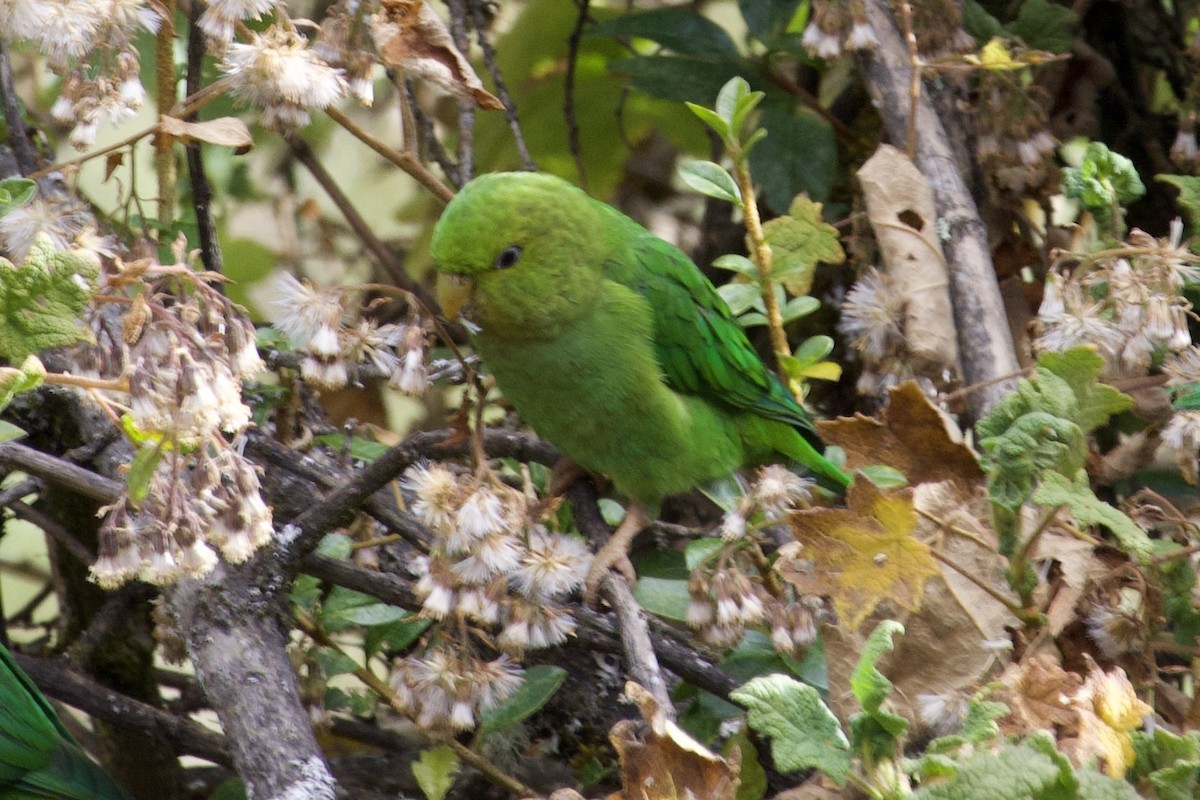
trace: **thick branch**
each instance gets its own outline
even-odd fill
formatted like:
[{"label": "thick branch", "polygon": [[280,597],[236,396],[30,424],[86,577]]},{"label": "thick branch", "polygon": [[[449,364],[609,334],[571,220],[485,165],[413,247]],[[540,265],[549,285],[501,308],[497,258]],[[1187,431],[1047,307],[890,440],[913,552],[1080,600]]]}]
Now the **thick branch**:
[{"label": "thick branch", "polygon": [[[951,293],[964,378],[968,384],[988,384],[966,398],[971,416],[978,419],[1015,388],[1014,380],[997,380],[1019,368],[987,240],[987,231],[958,164],[943,125],[928,98],[923,95],[916,102],[916,123],[915,162],[933,189],[939,220],[949,231],[943,242],[950,272]],[[902,147],[907,146],[909,114],[913,106],[910,90],[912,71],[906,45],[892,18],[886,0],[866,0],[868,20],[881,44],[873,51],[860,51],[859,62],[874,103],[892,140]]]}]

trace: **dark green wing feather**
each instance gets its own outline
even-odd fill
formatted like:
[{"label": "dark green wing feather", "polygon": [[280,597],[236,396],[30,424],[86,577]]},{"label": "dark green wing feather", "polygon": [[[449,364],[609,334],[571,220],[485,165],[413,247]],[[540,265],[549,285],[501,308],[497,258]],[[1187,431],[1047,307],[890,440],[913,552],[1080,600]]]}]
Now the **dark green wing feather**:
[{"label": "dark green wing feather", "polygon": [[35,798],[74,800],[131,800],[130,796],[119,787],[81,750],[48,701],[29,677],[17,664],[8,650],[0,644],[0,800]]},{"label": "dark green wing feather", "polygon": [[653,310],[657,357],[667,382],[673,389],[790,424],[816,434],[810,418],[775,375],[765,368],[744,332],[710,282],[682,251],[649,233],[623,215],[619,215],[630,236],[630,245],[621,257],[609,261],[604,268],[607,277],[632,289],[645,298]]}]

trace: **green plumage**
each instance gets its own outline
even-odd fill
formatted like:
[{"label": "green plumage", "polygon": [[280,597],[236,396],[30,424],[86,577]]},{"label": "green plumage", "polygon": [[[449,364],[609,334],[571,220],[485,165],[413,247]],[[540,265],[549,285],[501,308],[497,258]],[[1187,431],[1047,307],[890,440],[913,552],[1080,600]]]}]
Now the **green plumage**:
[{"label": "green plumage", "polygon": [[16,663],[9,651],[0,644],[0,800],[133,800],[108,777],[95,762],[91,761],[63,725],[53,708],[32,681]]},{"label": "green plumage", "polygon": [[432,251],[438,270],[470,288],[476,348],[503,393],[532,427],[585,469],[609,475],[618,491],[652,508],[665,497],[724,476],[746,464],[791,460],[841,488],[850,479],[816,452],[800,431],[816,436],[807,413],[761,361],[715,289],[682,251],[658,238],[621,213],[554,176],[529,172],[484,175],[467,184],[447,207],[433,234]]}]

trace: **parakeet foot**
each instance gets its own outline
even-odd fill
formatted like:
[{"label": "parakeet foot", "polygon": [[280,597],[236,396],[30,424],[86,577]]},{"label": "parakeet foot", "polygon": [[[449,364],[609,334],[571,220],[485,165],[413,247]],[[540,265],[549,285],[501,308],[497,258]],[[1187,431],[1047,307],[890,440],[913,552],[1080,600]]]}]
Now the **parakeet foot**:
[{"label": "parakeet foot", "polygon": [[595,554],[584,585],[584,601],[591,608],[597,607],[598,593],[600,585],[610,569],[616,568],[631,584],[636,580],[636,573],[628,557],[629,548],[637,534],[649,524],[650,520],[642,508],[635,503],[630,505],[623,520],[603,547]]}]

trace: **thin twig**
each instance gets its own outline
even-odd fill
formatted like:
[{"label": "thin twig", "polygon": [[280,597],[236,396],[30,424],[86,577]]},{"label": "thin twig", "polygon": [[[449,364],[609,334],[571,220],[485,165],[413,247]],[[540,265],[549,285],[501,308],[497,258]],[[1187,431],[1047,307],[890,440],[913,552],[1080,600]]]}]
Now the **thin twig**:
[{"label": "thin twig", "polygon": [[574,27],[569,37],[566,70],[564,80],[564,116],[567,126],[569,149],[574,159],[580,185],[585,191],[589,190],[580,138],[580,130],[575,114],[575,82],[579,50],[585,24],[588,18],[590,0],[577,0],[579,10]]},{"label": "thin twig", "polygon": [[[174,21],[176,4],[175,0],[159,0],[162,6],[159,14],[160,24],[155,41],[156,109],[159,115],[169,115],[174,105],[176,80],[174,55],[175,37]],[[157,136],[154,141],[155,155],[155,170],[158,186],[157,217],[161,227],[166,230],[171,226],[174,216],[177,185],[176,164],[173,138],[166,136]]]},{"label": "thin twig", "polygon": [[82,564],[89,565],[93,563],[95,557],[88,547],[82,543],[53,518],[34,507],[21,501],[16,501],[9,503],[8,507],[16,517],[31,523],[38,527]]},{"label": "thin twig", "polygon": [[654,651],[645,615],[623,578],[611,572],[601,582],[601,592],[613,610],[616,617],[626,663],[630,677],[651,692],[663,713],[673,719],[675,715],[668,686],[664,678]]},{"label": "thin twig", "polygon": [[486,35],[486,20],[482,11],[483,3],[473,0],[467,0],[473,28],[482,52],[485,65],[494,83],[497,98],[501,101],[506,119],[513,136],[513,140],[524,169],[529,170],[536,170],[537,166],[530,154],[520,126],[517,110],[497,65],[495,49]]},{"label": "thin twig", "polygon": [[[465,184],[474,176],[473,143],[475,112],[476,107],[473,99],[459,97],[458,102],[457,127],[458,131],[457,155],[460,181]],[[470,52],[470,43],[466,25],[466,0],[446,0],[450,15],[450,32],[456,48],[466,57]]]},{"label": "thin twig", "polygon": [[[205,171],[201,141],[193,140],[185,143],[185,148],[193,209],[197,219],[198,243],[202,262],[207,270],[217,273],[223,273],[223,260],[212,212],[213,197],[212,188]],[[185,92],[188,96],[196,94],[202,86],[202,70],[206,47],[205,36],[197,21],[204,10],[199,3],[193,2],[189,5],[188,26],[186,87]],[[214,287],[219,293],[224,291],[223,285],[218,281]],[[196,120],[196,113],[186,116],[189,121]]]},{"label": "thin twig", "polygon": [[328,116],[373,150],[406,172],[429,190],[442,202],[447,202],[454,197],[454,192],[444,184],[411,154],[395,150],[373,136],[339,110],[331,106],[325,110]]}]

